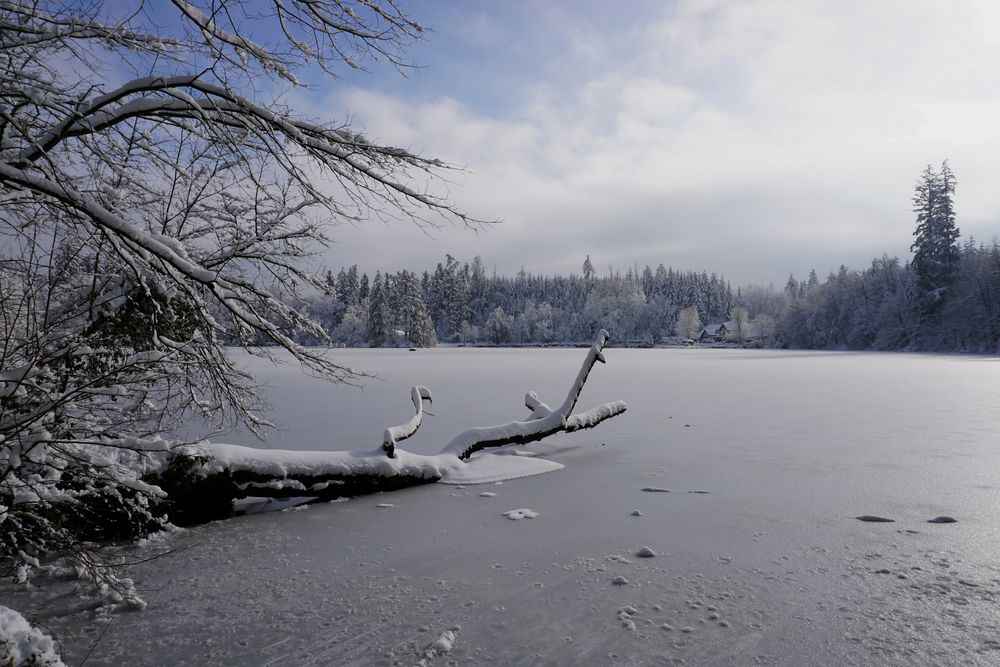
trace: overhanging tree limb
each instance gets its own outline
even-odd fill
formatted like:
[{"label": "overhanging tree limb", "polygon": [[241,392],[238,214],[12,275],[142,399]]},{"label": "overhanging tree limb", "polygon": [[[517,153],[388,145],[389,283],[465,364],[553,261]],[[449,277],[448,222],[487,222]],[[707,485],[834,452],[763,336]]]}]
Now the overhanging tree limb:
[{"label": "overhanging tree limb", "polygon": [[[0,0],[0,333],[0,555],[25,571],[46,552],[85,553],[87,532],[96,526],[129,537],[163,524],[150,508],[160,501],[156,488],[137,482],[157,467],[167,434],[194,415],[216,427],[239,420],[255,429],[262,425],[253,380],[226,355],[225,344],[241,345],[256,355],[272,356],[269,346],[284,347],[306,370],[331,381],[353,381],[360,373],[296,342],[299,333],[323,341],[323,327],[296,307],[303,293],[325,286],[303,260],[327,243],[330,226],[372,217],[409,219],[421,224],[479,225],[437,190],[450,166],[407,150],[369,140],[345,124],[302,118],[281,97],[303,84],[296,77],[311,62],[327,72],[382,60],[402,67],[401,48],[423,33],[391,0],[285,0],[260,3],[241,0],[153,0],[140,11],[114,3],[50,3],[43,0]],[[77,563],[96,580],[114,585],[109,571],[85,557]],[[257,39],[267,31],[266,49]]]}]

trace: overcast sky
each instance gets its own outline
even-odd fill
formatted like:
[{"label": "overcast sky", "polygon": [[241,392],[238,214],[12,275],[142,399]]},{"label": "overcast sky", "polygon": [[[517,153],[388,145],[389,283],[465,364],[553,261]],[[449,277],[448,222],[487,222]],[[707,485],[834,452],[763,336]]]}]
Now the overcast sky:
[{"label": "overcast sky", "polygon": [[789,272],[803,278],[812,267],[822,275],[842,264],[861,270],[884,252],[907,260],[914,222],[910,199],[922,168],[947,158],[959,181],[956,204],[961,235],[988,241],[1000,233],[1000,7],[996,0],[804,0],[624,2],[554,0],[495,2],[405,2],[409,14],[434,30],[408,53],[423,68],[403,78],[387,67],[351,76],[317,90],[322,110],[349,113],[372,137],[467,167],[448,187],[452,200],[471,215],[503,222],[478,233],[447,227],[429,238],[406,222],[338,228],[326,262],[334,267],[356,263],[363,269],[431,269],[447,252],[466,262],[476,255],[500,272],[576,273],[588,253],[600,272],[637,263],[722,273],[735,283],[784,284]]}]

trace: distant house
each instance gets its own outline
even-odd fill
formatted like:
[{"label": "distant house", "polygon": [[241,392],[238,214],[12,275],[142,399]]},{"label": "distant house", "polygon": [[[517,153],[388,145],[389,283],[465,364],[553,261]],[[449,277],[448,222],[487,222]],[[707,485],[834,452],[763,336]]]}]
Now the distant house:
[{"label": "distant house", "polygon": [[732,332],[736,330],[735,322],[730,321],[717,324],[710,324],[703,328],[697,337],[697,340],[703,342],[722,342]]}]

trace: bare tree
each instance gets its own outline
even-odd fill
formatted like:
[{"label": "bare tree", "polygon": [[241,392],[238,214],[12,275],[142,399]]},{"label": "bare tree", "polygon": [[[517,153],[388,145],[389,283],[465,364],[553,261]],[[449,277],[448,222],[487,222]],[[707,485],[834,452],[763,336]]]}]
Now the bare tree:
[{"label": "bare tree", "polygon": [[698,310],[695,306],[690,306],[680,311],[676,327],[676,334],[680,337],[686,339],[693,339],[698,333],[702,326]]},{"label": "bare tree", "polygon": [[380,61],[405,68],[404,49],[424,31],[391,0],[228,0],[143,2],[121,15],[117,4],[0,0],[0,351],[0,560],[23,578],[43,553],[63,549],[95,580],[116,586],[113,574],[80,543],[82,539],[134,534],[162,524],[154,509],[164,490],[146,481],[175,444],[164,438],[177,421],[195,415],[217,422],[239,420],[260,429],[252,381],[227,358],[223,344],[278,346],[288,351],[307,371],[334,381],[353,381],[355,373],[292,341],[294,331],[326,336],[317,324],[294,307],[302,287],[324,289],[325,282],[308,273],[302,260],[325,243],[329,224],[378,217],[406,218],[420,225],[479,225],[432,189],[448,165],[399,148],[371,142],[344,123],[314,121],[297,115],[282,95],[301,87],[297,77],[310,65],[332,75],[345,68],[363,68]]},{"label": "bare tree", "polygon": [[738,306],[731,311],[730,318],[734,328],[729,333],[731,338],[739,343],[743,343],[747,336],[749,323],[749,317],[747,309],[742,306]]}]

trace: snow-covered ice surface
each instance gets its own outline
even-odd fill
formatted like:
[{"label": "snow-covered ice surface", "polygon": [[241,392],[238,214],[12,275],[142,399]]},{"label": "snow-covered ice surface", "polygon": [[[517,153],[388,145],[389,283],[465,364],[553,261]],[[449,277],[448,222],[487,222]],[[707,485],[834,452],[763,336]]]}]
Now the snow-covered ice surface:
[{"label": "snow-covered ice surface", "polygon": [[[594,430],[556,437],[526,448],[566,469],[489,487],[495,498],[479,498],[484,487],[435,484],[378,496],[312,506],[305,511],[251,515],[175,533],[135,552],[142,557],[168,546],[177,552],[130,569],[149,605],[145,611],[102,614],[67,581],[36,591],[0,588],[0,600],[35,620],[60,640],[67,664],[78,664],[106,628],[86,665],[321,665],[672,664],[989,664],[1000,659],[1000,358],[721,350],[610,350],[582,393],[580,408],[615,399],[628,401],[629,411]],[[271,445],[277,448],[370,449],[379,446],[385,426],[405,422],[413,412],[408,389],[418,383],[434,390],[434,407],[418,434],[400,446],[431,455],[460,430],[524,416],[523,392],[534,388],[542,400],[557,404],[577,371],[582,350],[338,350],[346,364],[383,375],[362,394],[305,380],[292,368],[271,369],[253,362],[256,373],[272,386],[273,417],[288,427]],[[508,521],[497,514],[519,506],[540,513],[536,520]],[[220,440],[253,445],[252,437],[233,434]],[[858,521],[864,515],[895,519],[893,523]],[[655,558],[636,557],[642,545],[657,553]],[[957,523],[927,523],[944,515]]]}]

